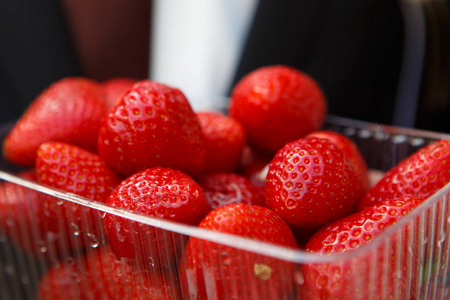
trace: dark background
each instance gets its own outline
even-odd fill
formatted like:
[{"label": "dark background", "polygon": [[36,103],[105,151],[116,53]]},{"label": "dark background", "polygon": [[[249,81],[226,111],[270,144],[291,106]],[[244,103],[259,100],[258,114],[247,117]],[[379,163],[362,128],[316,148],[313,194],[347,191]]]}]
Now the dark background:
[{"label": "dark background", "polygon": [[[330,114],[386,124],[394,124],[394,110],[404,47],[404,19],[397,1],[379,0],[348,0],[344,1],[302,0],[279,1],[261,0],[252,26],[231,88],[242,76],[260,66],[272,64],[286,64],[299,68],[314,77],[322,87],[328,99]],[[126,1],[122,0],[63,0],[59,1],[3,0],[0,4],[0,121],[4,122],[17,119],[31,101],[52,82],[63,77],[79,75],[101,80],[121,76],[143,79],[147,78],[151,45],[150,31],[152,2],[145,0]],[[412,127],[450,133],[449,88],[450,79],[448,2],[424,3],[423,11],[427,22],[427,40],[424,67],[419,89],[418,107]]]}]

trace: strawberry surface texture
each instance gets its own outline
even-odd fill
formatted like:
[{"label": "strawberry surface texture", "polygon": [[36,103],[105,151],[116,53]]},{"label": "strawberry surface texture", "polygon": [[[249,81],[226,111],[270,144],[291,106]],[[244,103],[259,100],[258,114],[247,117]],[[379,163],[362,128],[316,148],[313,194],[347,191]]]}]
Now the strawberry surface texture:
[{"label": "strawberry surface texture", "polygon": [[[183,296],[188,299],[256,299],[262,295],[268,299],[283,299],[290,295],[293,289],[293,282],[287,278],[292,278],[294,264],[269,257],[239,250],[231,247],[191,237],[186,248],[185,258],[180,263],[180,278],[182,286]],[[198,227],[218,232],[226,233],[296,249],[297,245],[291,230],[287,225],[276,213],[269,209],[255,205],[241,204],[232,204],[219,207],[209,213],[201,222]]]},{"label": "strawberry surface texture", "polygon": [[[100,202],[105,203],[111,193],[123,179],[106,165],[99,155],[69,144],[57,142],[49,142],[41,145],[38,149],[35,170],[38,182],[43,185]],[[44,213],[38,217],[44,219],[53,232],[61,232],[71,234],[84,239],[87,244],[91,238],[100,239],[102,232],[102,222],[98,211],[48,195],[40,194],[40,206]]]},{"label": "strawberry surface texture", "polygon": [[369,171],[365,160],[357,146],[351,139],[340,133],[328,130],[320,130],[312,132],[307,136],[313,136],[327,139],[336,144],[341,151],[342,151],[349,161],[354,170],[361,181],[366,192],[370,186],[369,175]]},{"label": "strawberry surface texture", "polygon": [[82,77],[68,77],[55,82],[43,91],[30,105],[11,130],[3,143],[3,156],[9,161],[19,165],[33,167],[36,159],[36,151],[43,142],[58,141],[72,144],[93,152],[97,152],[97,142],[101,121],[107,111],[104,94],[98,82]]},{"label": "strawberry surface texture", "polygon": [[155,271],[151,272],[135,270],[128,264],[118,259],[108,246],[104,249],[99,249],[89,253],[85,256],[78,257],[73,261],[54,266],[49,269],[40,280],[37,291],[38,299],[43,300],[71,299],[76,300],[86,299],[125,300],[154,300],[158,299],[169,300],[181,299],[178,279],[176,274],[164,273],[161,271]]},{"label": "strawberry surface texture", "polygon": [[[405,236],[398,248],[391,246],[385,253],[383,247],[378,251],[373,251],[368,254],[328,263],[310,263],[302,266],[302,273],[304,277],[304,282],[300,287],[299,295],[306,299],[385,299],[380,293],[385,289],[388,295],[398,295],[402,300],[401,294],[405,295],[409,293],[409,289],[414,290],[414,286],[408,288],[408,277],[410,272],[411,265],[417,262],[406,263],[411,250],[409,245],[412,237],[408,232],[404,227]],[[403,198],[388,200],[383,203],[373,206],[331,223],[315,233],[306,245],[305,250],[323,255],[329,255],[353,251],[367,244],[417,207],[424,200],[413,197],[407,196]],[[371,282],[367,274],[374,274],[375,282]],[[395,286],[400,286],[400,290],[395,290]],[[361,282],[361,278],[365,278],[366,282]],[[416,296],[412,295],[410,299],[416,299]],[[412,267],[414,271],[417,267]]]},{"label": "strawberry surface texture", "polygon": [[314,137],[305,137],[287,144],[279,150],[270,163],[265,187],[266,205],[282,217],[293,230],[320,226],[355,212],[358,204],[365,192],[361,182],[342,151],[333,143],[328,140]]},{"label": "strawberry surface texture", "polygon": [[229,108],[229,114],[236,119],[244,126],[250,143],[259,148],[273,153],[280,149],[286,143],[305,136],[311,131],[319,129],[325,119],[327,108],[326,98],[317,82],[305,73],[287,66],[275,65],[260,68],[244,76],[232,90]]},{"label": "strawberry surface texture", "polygon": [[[148,216],[191,225],[197,225],[211,209],[199,185],[189,176],[179,171],[168,168],[154,167],[137,173],[124,180],[113,192],[107,200],[107,204],[116,207],[125,209]],[[130,258],[138,267],[170,265],[176,260],[180,250],[182,240],[171,232],[120,217],[116,217],[108,214],[104,219],[105,229],[112,248],[119,258]]]},{"label": "strawberry surface texture", "polygon": [[232,173],[216,173],[212,174],[206,174],[198,178],[197,180],[202,189],[211,209],[230,204],[241,203],[265,206],[265,200],[264,189],[259,185],[252,183],[250,179],[240,175]]},{"label": "strawberry surface texture", "polygon": [[[59,245],[65,245],[67,252],[78,251],[83,241],[81,236],[72,236],[72,232],[68,232],[60,229],[55,223],[55,219],[49,218],[44,204],[42,205],[44,195],[34,190],[7,181],[0,184],[0,229],[14,245],[32,257],[47,258],[51,256],[62,257]],[[31,169],[19,172],[16,176],[34,183],[38,184],[35,170]]]},{"label": "strawberry surface texture", "polygon": [[135,84],[109,112],[102,124],[99,135],[98,144],[98,150],[101,157],[115,170],[120,174],[126,177],[143,170],[157,166],[167,167],[179,170],[188,174],[198,174],[204,171],[206,164],[206,154],[205,139],[199,122],[187,99],[180,90],[149,80],[144,80]]},{"label": "strawberry surface texture", "polygon": [[359,205],[360,210],[393,198],[399,198],[408,195],[414,196],[425,199],[432,195],[450,181],[450,140],[440,140],[422,148],[404,160],[388,171],[382,179],[373,187],[369,190],[362,200]]}]

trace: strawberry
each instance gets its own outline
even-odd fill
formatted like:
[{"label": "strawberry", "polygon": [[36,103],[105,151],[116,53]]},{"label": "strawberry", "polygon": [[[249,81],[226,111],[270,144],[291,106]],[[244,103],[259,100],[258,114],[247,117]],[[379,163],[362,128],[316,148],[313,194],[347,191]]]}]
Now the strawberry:
[{"label": "strawberry", "polygon": [[88,150],[95,152],[97,147],[97,142],[101,119],[107,112],[103,92],[98,83],[89,79],[69,77],[57,81],[44,90],[30,105],[11,130],[3,143],[3,155],[9,161],[16,164],[30,167],[34,166],[37,150],[41,143],[51,141],[58,141],[73,144]]},{"label": "strawberry", "polygon": [[359,205],[360,210],[393,198],[400,198],[409,195],[425,199],[432,195],[450,181],[450,140],[440,140],[422,148],[404,160],[388,171],[380,181],[366,193]]},{"label": "strawberry", "polygon": [[[108,167],[98,155],[75,146],[63,143],[55,142],[43,143],[38,149],[35,170],[39,181],[43,185],[81,196],[96,201],[105,203],[113,189],[123,180],[115,172]],[[77,231],[76,235],[84,234],[88,237],[94,235],[100,236],[100,216],[97,211],[50,196],[43,198],[42,205],[48,222],[65,229],[70,232]]]},{"label": "strawberry", "polygon": [[261,67],[248,74],[241,79],[232,90],[229,109],[229,114],[240,122],[245,128],[250,144],[274,153],[285,144],[302,137],[321,126],[325,118],[327,110],[326,99],[321,89],[314,79],[302,72],[291,67],[280,65]]},{"label": "strawberry", "polygon": [[320,226],[350,214],[354,212],[364,192],[362,185],[346,157],[336,145],[327,140],[313,137],[307,137],[289,143],[279,150],[269,165],[269,172],[266,179],[265,192],[267,206],[276,212],[295,230]]},{"label": "strawberry", "polygon": [[98,154],[93,153],[72,145],[58,142],[49,142],[41,145],[38,150],[36,164],[35,168],[39,182],[47,186],[60,189],[64,191],[69,192],[100,202],[105,202],[116,186],[121,182],[122,178],[107,166]]},{"label": "strawberry", "polygon": [[206,140],[207,154],[207,158],[208,164],[204,173],[232,172],[235,171],[239,165],[246,142],[246,137],[244,129],[240,123],[235,119],[217,112],[207,111],[201,111],[196,113],[204,134]]},{"label": "strawberry", "polygon": [[[155,167],[137,173],[124,180],[114,191],[107,200],[107,204],[125,209],[148,216],[169,220],[191,225],[197,225],[210,210],[209,205],[199,185],[189,176],[179,171],[161,167]],[[107,215],[104,220],[105,229],[113,250],[119,258],[130,258],[137,267],[148,266],[170,265],[174,262],[181,246],[181,239],[172,233],[140,223],[127,220],[123,218]]]},{"label": "strawberry", "polygon": [[[223,245],[191,237],[186,247],[185,257],[180,263],[180,278],[183,294],[186,299],[258,299],[262,294],[267,299],[284,299],[291,295],[293,284],[288,278],[292,278],[293,264],[270,257],[244,251]],[[298,248],[295,239],[290,229],[286,224],[276,213],[269,209],[255,205],[241,204],[231,204],[217,208],[209,213],[197,227],[219,232],[231,234],[277,245],[292,248]]]},{"label": "strawberry", "polygon": [[351,165],[360,179],[366,191],[368,190],[370,185],[368,168],[365,160],[362,154],[355,143],[351,139],[340,133],[328,130],[322,130],[318,131],[314,131],[307,136],[313,136],[327,139],[334,143],[341,149],[344,154],[348,159]]},{"label": "strawberry", "polygon": [[[12,243],[19,247],[27,253],[38,258],[63,257],[73,251],[78,251],[83,241],[81,236],[73,236],[71,231],[61,230],[55,223],[53,219],[47,217],[48,213],[42,204],[45,196],[37,191],[8,181],[0,184],[0,229],[8,238]],[[34,169],[19,172],[17,176],[30,182],[37,183],[37,178]]]},{"label": "strawberry", "polygon": [[98,147],[99,154],[112,168],[125,177],[151,167],[159,166],[173,168],[189,174],[199,174],[206,168],[206,154],[205,141],[200,124],[187,99],[180,90],[148,80],[144,80],[135,84],[131,90],[124,94],[118,104],[112,108],[102,124],[99,136]]},{"label": "strawberry", "polygon": [[109,248],[105,248],[89,253],[84,257],[78,257],[75,261],[54,265],[43,275],[39,282],[37,293],[37,298],[41,300],[54,299],[106,299],[131,299],[135,300],[140,299],[163,299],[167,300],[172,299],[181,299],[178,278],[176,273],[172,271],[149,272],[134,270],[125,262],[119,260]]},{"label": "strawberry", "polygon": [[212,210],[213,209],[222,206],[235,203],[242,203],[263,206],[265,206],[265,202],[264,189],[260,186],[254,184],[247,178],[237,174],[231,173],[216,173],[212,174],[206,174],[198,178],[197,181],[202,188],[205,196]]},{"label": "strawberry", "polygon": [[[339,260],[330,262],[312,263],[305,264],[301,270],[305,282],[299,286],[300,294],[306,299],[384,299],[387,295],[391,296],[397,293],[407,293],[409,289],[406,279],[412,263],[401,261],[400,257],[407,259],[411,250],[409,244],[410,235],[405,234],[399,249],[391,246],[386,254],[383,246],[378,251],[370,252],[366,255],[357,256],[353,259]],[[390,226],[398,221],[418,206],[423,201],[418,198],[407,196],[403,198],[388,200],[383,203],[378,204],[331,223],[321,229],[310,239],[305,248],[306,251],[325,255],[330,255],[352,251],[366,245]],[[374,274],[372,283],[369,274]],[[386,295],[379,295],[384,290],[386,291]],[[363,277],[368,282],[361,282]],[[401,295],[398,299],[404,299]]]},{"label": "strawberry", "polygon": [[117,78],[112,78],[105,81],[101,83],[101,85],[104,91],[108,110],[110,110],[120,99],[122,95],[130,89],[131,89],[134,84],[138,82],[138,80],[130,78],[122,77],[115,77]]}]

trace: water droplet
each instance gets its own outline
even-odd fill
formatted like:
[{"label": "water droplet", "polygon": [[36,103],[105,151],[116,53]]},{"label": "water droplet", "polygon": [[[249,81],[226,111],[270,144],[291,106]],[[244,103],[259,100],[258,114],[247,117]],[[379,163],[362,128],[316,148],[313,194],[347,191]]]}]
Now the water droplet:
[{"label": "water droplet", "polygon": [[41,239],[37,241],[39,248],[40,252],[42,253],[46,253],[48,251],[46,242],[43,240]]},{"label": "water droplet", "polygon": [[443,231],[439,236],[437,242],[437,246],[440,247],[441,247],[442,243],[445,241],[446,237],[445,233]]},{"label": "water droplet", "polygon": [[81,282],[81,277],[79,273],[77,272],[73,272],[75,273],[71,273],[71,276],[74,282],[77,283]]},{"label": "water droplet", "polygon": [[116,234],[117,238],[120,242],[124,242],[125,241],[125,237],[122,232],[122,226],[118,223],[116,223]]},{"label": "water droplet", "polygon": [[99,246],[99,241],[98,237],[94,234],[90,233],[87,233],[87,235],[89,238],[89,243],[92,248],[95,248]]},{"label": "water droplet", "polygon": [[403,273],[400,271],[396,271],[392,273],[392,275],[398,278],[402,278],[403,277]]},{"label": "water droplet", "polygon": [[80,231],[79,227],[74,223],[70,223],[72,224],[70,225],[74,235],[77,236],[79,236],[80,235]]},{"label": "water droplet", "polygon": [[419,147],[423,145],[424,145],[425,142],[424,139],[420,138],[413,138],[410,143],[412,143],[410,144],[415,147]]},{"label": "water droplet", "polygon": [[148,260],[150,264],[150,266],[154,267],[155,265],[154,259],[151,257],[149,257]]},{"label": "water droplet", "polygon": [[116,270],[116,275],[117,277],[121,277],[122,275],[123,274],[121,269],[119,268],[117,269]]},{"label": "water droplet", "polygon": [[299,271],[294,274],[294,279],[297,284],[302,285],[304,282],[304,277],[302,273],[302,272]]},{"label": "water droplet", "polygon": [[406,142],[407,139],[405,135],[395,135],[397,136],[393,136],[392,139],[393,143],[394,143],[398,144]]},{"label": "water droplet", "polygon": [[57,205],[61,205],[64,204],[65,201],[64,200],[60,198],[55,198],[57,199],[56,202]]}]

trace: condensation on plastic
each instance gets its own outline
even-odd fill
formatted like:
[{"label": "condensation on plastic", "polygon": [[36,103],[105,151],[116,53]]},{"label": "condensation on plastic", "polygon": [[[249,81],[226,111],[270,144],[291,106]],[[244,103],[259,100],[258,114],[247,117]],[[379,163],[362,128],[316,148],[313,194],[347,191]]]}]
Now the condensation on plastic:
[{"label": "condensation on plastic", "polygon": [[[63,287],[55,288],[52,294],[67,299],[109,299],[115,295],[124,295],[132,298],[150,287],[164,285],[169,288],[162,292],[158,289],[151,290],[160,299],[181,299],[179,267],[184,258],[184,247],[189,239],[195,239],[202,248],[212,244],[220,246],[220,251],[210,253],[216,257],[208,257],[219,268],[218,276],[225,282],[230,279],[226,269],[231,262],[227,254],[230,249],[239,249],[239,255],[234,254],[232,262],[235,270],[243,281],[232,286],[245,285],[245,279],[252,280],[255,269],[251,262],[256,255],[268,264],[292,267],[292,272],[281,272],[281,282],[292,282],[292,288],[273,294],[268,284],[263,279],[259,285],[252,285],[252,290],[240,295],[240,299],[307,299],[309,291],[305,292],[303,266],[322,267],[331,267],[339,266],[351,272],[351,280],[346,282],[352,299],[378,299],[448,299],[450,282],[449,264],[450,246],[450,184],[444,187],[404,218],[386,230],[367,245],[353,251],[334,255],[323,256],[255,241],[235,236],[213,232],[173,222],[152,218],[42,186],[14,175],[17,170],[2,162],[0,174],[1,184],[8,184],[28,197],[57,197],[56,205],[76,205],[83,209],[82,221],[69,214],[59,215],[58,223],[63,224],[56,232],[42,232],[39,226],[27,223],[33,218],[33,210],[24,207],[19,215],[12,210],[1,213],[4,218],[0,223],[0,299],[36,299],[39,283],[49,270],[68,269],[70,275]],[[450,135],[424,131],[384,126],[330,116],[324,128],[341,132],[356,142],[371,169],[385,171],[423,146],[440,139],[450,139]],[[132,228],[138,222],[141,227],[149,226],[145,232],[149,235],[158,229],[158,249],[152,249],[149,236],[128,233],[136,250],[136,259],[151,272],[138,273],[129,271],[129,261],[124,257],[116,267],[102,271],[90,260],[83,257],[109,253],[108,239],[102,222],[107,217],[119,220],[124,226],[116,232],[118,241],[124,237],[123,228]],[[210,274],[205,270],[206,293],[213,299],[215,286]],[[107,282],[108,272],[115,272],[114,283]],[[0,189],[0,199],[6,199],[5,189]],[[141,245],[147,245],[148,251],[138,251]],[[230,289],[224,289],[225,300]]]}]

